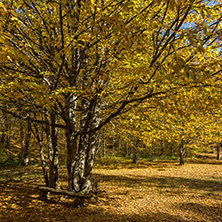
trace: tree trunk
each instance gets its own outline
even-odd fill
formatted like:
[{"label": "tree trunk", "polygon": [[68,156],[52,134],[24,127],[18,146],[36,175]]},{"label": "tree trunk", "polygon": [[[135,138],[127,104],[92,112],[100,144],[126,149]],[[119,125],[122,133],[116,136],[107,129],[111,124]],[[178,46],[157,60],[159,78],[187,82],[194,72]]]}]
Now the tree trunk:
[{"label": "tree trunk", "polygon": [[221,159],[220,156],[222,143],[219,143],[217,146],[217,160],[220,160]]},{"label": "tree trunk", "polygon": [[179,146],[180,160],[180,165],[184,165],[184,161],[185,153],[186,150],[184,146],[184,142],[182,139],[181,142]]},{"label": "tree trunk", "polygon": [[160,156],[162,156],[164,152],[164,142],[162,138],[161,141],[161,145]]},{"label": "tree trunk", "polygon": [[97,148],[97,142],[98,134],[96,131],[95,133],[91,133],[89,136],[89,143],[87,151],[86,159],[85,164],[85,169],[84,176],[85,180],[82,186],[82,190],[81,193],[86,194],[88,194],[91,190],[92,185],[91,184],[91,179],[92,171],[94,164]]},{"label": "tree trunk", "polygon": [[83,194],[88,194],[91,190],[91,179],[92,169],[93,167],[96,154],[96,148],[97,142],[96,144],[97,137],[97,133],[91,133],[89,134],[84,134],[80,136],[79,143],[79,149],[76,158],[73,170],[73,187],[74,191]]},{"label": "tree trunk", "polygon": [[35,137],[36,137],[37,140],[39,145],[39,151],[41,164],[44,178],[46,186],[48,187],[49,185],[48,174],[46,168],[46,164],[44,158],[43,144],[42,142],[43,138],[40,137],[40,134],[37,126],[34,122],[35,133],[33,132]]},{"label": "tree trunk", "polygon": [[133,161],[131,162],[136,164],[138,160],[139,150],[138,149],[139,139],[137,139],[134,150]]},{"label": "tree trunk", "polygon": [[92,170],[94,163],[96,153],[97,141],[97,137],[98,133],[96,132],[84,133],[93,129],[99,125],[100,117],[99,119],[100,106],[98,105],[98,101],[96,98],[90,103],[86,102],[88,101],[83,101],[82,106],[84,111],[85,110],[82,114],[80,125],[81,132],[78,143],[78,152],[75,159],[73,166],[73,188],[75,192],[83,194],[89,194],[91,190],[91,178]]},{"label": "tree trunk", "polygon": [[150,156],[152,157],[155,152],[156,154],[155,150],[156,150],[155,144],[153,139],[151,145]]},{"label": "tree trunk", "polygon": [[171,141],[170,146],[170,151],[171,157],[174,155],[173,144]]},{"label": "tree trunk", "polygon": [[77,148],[78,137],[74,137],[73,135],[76,131],[76,114],[77,102],[77,98],[73,93],[69,93],[66,98],[66,109],[63,118],[65,120],[66,124],[66,129],[65,133],[66,139],[67,163],[68,183],[68,190],[72,190],[73,188],[73,169],[74,165],[75,157],[77,153]]},{"label": "tree trunk", "polygon": [[46,168],[46,164],[44,158],[43,144],[42,141],[39,140],[38,142],[39,144],[39,151],[41,163],[43,175],[44,177],[45,183],[47,187],[49,186],[49,182],[48,175]]},{"label": "tree trunk", "polygon": [[124,156],[127,157],[129,152],[128,151],[128,144],[129,143],[125,142],[125,151]]},{"label": "tree trunk", "polygon": [[29,149],[31,134],[31,123],[30,118],[28,118],[27,125],[27,130],[25,139],[25,143],[23,157],[23,162],[24,166],[27,166],[29,163]]},{"label": "tree trunk", "polygon": [[97,151],[99,151],[99,156],[102,157],[103,157],[103,143],[101,137],[101,133],[98,139],[98,146]]},{"label": "tree trunk", "polygon": [[58,171],[59,167],[58,162],[58,153],[57,136],[57,130],[55,125],[56,123],[56,115],[57,114],[53,113],[51,115],[51,129],[52,143],[52,147],[53,151],[52,160],[50,164],[50,178],[49,183],[50,187],[53,187],[54,185],[54,188],[58,189],[60,188],[59,181],[59,177],[58,179],[59,174]]},{"label": "tree trunk", "polygon": [[89,144],[88,142],[89,140],[89,134],[84,134],[80,136],[78,147],[78,153],[75,159],[75,161],[73,169],[73,188],[75,192],[81,192],[82,186],[86,178],[84,178],[85,165],[87,153],[88,148]]},{"label": "tree trunk", "polygon": [[73,165],[75,158],[77,150],[77,138],[73,138],[72,134],[67,128],[66,133],[66,143],[67,149],[67,164],[68,182],[68,190],[72,190],[73,188]]},{"label": "tree trunk", "polygon": [[118,142],[117,155],[118,157],[120,154],[121,144],[121,140],[119,135],[118,137]]},{"label": "tree trunk", "polygon": [[[6,151],[7,157],[9,154],[10,138],[10,130],[11,126],[9,118],[7,113],[3,111],[2,112],[2,130],[1,143],[4,144],[4,147]],[[7,108],[5,104],[4,105],[4,106],[7,111]]]},{"label": "tree trunk", "polygon": [[103,135],[104,135],[103,138],[103,157],[107,156],[106,155],[107,139],[106,133],[104,130]]},{"label": "tree trunk", "polygon": [[[47,137],[47,141],[49,152],[49,187],[58,189],[60,188],[59,181],[59,175],[58,168],[59,170],[58,160],[58,156],[57,137],[57,133],[55,125],[56,123],[56,115],[55,113],[51,113],[50,118],[50,123],[49,120],[48,115],[46,115],[46,122],[47,122],[45,130]],[[50,124],[51,122],[51,126]]]},{"label": "tree trunk", "polygon": [[115,156],[115,139],[113,135],[112,142],[113,142],[112,149],[112,156]]},{"label": "tree trunk", "polygon": [[138,160],[138,149],[134,149],[134,154],[132,163],[135,163],[136,164]]},{"label": "tree trunk", "polygon": [[20,135],[21,149],[21,155],[20,153],[21,159],[23,157],[25,144],[24,129],[24,123],[21,119],[20,122]]}]

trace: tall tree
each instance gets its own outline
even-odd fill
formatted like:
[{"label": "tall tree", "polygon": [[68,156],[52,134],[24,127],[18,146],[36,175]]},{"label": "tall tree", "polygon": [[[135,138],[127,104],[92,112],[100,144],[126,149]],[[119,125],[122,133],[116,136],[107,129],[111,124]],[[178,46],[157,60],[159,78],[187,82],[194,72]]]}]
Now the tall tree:
[{"label": "tall tree", "polygon": [[[207,66],[203,67],[201,61],[208,59],[212,71],[217,70],[216,63],[217,59],[213,49],[217,46],[220,29],[221,16],[219,10],[221,4],[208,5],[202,1],[168,0],[131,0],[84,0],[33,1],[20,0],[14,1],[8,0],[0,4],[1,10],[0,65],[2,86],[1,87],[1,100],[11,105],[15,111],[20,110],[26,113],[38,112],[44,114],[49,114],[51,130],[54,145],[53,156],[57,156],[55,128],[59,126],[55,120],[60,116],[64,121],[64,125],[59,125],[66,131],[67,149],[67,164],[69,189],[82,193],[88,193],[91,188],[91,176],[96,150],[97,132],[115,117],[130,110],[147,100],[156,105],[155,101],[161,100],[165,97],[175,95],[178,89],[185,85],[187,89],[195,84],[203,84],[212,77]],[[186,79],[192,75],[188,82]]]}]

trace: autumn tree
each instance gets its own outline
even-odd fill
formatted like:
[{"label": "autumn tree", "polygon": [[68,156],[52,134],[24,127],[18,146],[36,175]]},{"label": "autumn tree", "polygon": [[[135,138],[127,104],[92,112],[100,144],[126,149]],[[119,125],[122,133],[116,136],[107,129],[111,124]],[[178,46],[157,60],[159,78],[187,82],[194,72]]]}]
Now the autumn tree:
[{"label": "autumn tree", "polygon": [[[147,101],[156,106],[155,102],[175,95],[178,89],[204,83],[213,77],[211,72],[199,62],[211,58],[209,64],[213,73],[216,69],[217,56],[213,49],[217,46],[220,33],[220,4],[208,5],[202,1],[166,0],[131,1],[127,0],[89,0],[84,1],[76,0],[40,1],[34,0],[30,1],[22,0],[12,1],[8,0],[1,3],[1,34],[0,41],[1,53],[0,57],[1,83],[1,102],[7,103],[11,108],[11,112],[21,111],[21,113],[32,114],[37,113],[44,116],[41,120],[33,118],[33,121],[44,123],[49,137],[48,143],[51,144],[51,170],[56,179],[58,175],[58,161],[57,128],[61,126],[65,131],[67,146],[67,164],[69,189],[83,194],[91,192],[91,176],[97,145],[97,132],[114,118],[119,115],[125,113]],[[63,124],[58,124],[58,118],[63,118]],[[57,181],[48,185],[56,188]]]}]

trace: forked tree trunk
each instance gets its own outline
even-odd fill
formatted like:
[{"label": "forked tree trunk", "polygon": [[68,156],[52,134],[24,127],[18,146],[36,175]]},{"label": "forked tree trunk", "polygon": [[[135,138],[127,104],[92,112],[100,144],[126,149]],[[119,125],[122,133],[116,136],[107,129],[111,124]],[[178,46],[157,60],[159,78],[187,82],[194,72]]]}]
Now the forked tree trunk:
[{"label": "forked tree trunk", "polygon": [[98,126],[100,120],[98,116],[98,115],[100,111],[100,107],[99,107],[96,99],[90,103],[83,101],[83,109],[87,110],[88,111],[82,113],[82,117],[80,125],[82,132],[80,135],[78,143],[78,152],[75,158],[75,160],[73,166],[73,190],[78,193],[85,194],[86,194],[90,193],[91,189],[91,178],[92,170],[94,163],[96,153],[97,141],[97,137],[98,133],[96,132],[84,133],[93,129]]},{"label": "forked tree trunk", "polygon": [[78,152],[73,169],[73,187],[74,191],[83,194],[88,194],[91,190],[91,179],[92,169],[93,167],[96,154],[96,148],[97,142],[96,144],[97,133],[85,134],[81,135],[79,142],[79,148]]}]

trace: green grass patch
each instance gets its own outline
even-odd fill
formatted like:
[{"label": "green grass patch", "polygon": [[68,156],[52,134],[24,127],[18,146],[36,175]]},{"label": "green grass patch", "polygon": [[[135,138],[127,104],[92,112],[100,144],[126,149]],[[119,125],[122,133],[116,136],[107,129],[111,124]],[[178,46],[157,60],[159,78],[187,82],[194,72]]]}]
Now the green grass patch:
[{"label": "green grass patch", "polygon": [[143,158],[141,158],[145,161],[154,161],[169,160],[179,160],[179,157],[175,156],[168,156],[164,155],[158,156],[160,155],[156,156],[158,155],[149,155],[151,156],[147,156]]}]

